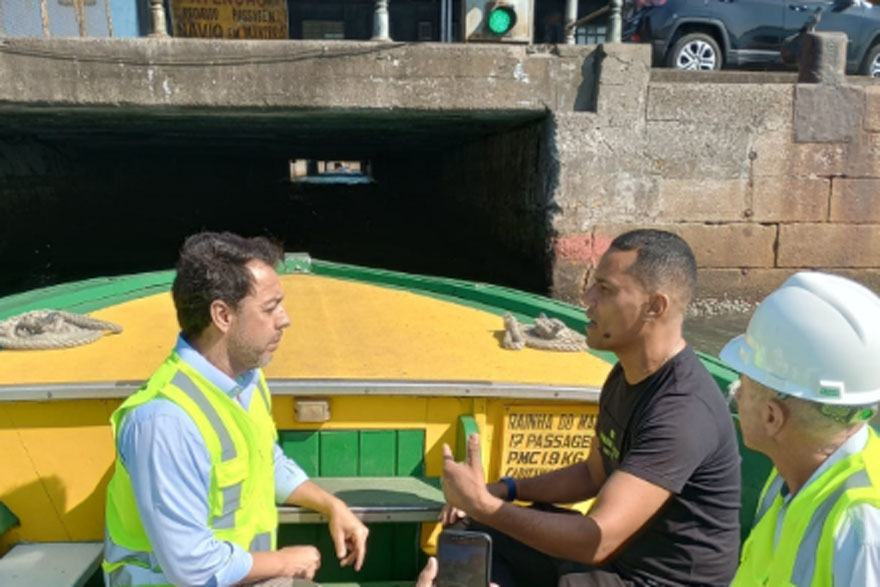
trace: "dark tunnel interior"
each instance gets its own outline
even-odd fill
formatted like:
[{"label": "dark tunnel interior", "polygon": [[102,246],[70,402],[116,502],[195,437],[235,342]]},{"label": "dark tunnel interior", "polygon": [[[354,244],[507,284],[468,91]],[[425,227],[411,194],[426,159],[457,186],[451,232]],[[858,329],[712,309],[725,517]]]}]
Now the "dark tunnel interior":
[{"label": "dark tunnel interior", "polygon": [[[0,130],[0,296],[82,278],[171,268],[184,236],[200,230],[229,230],[246,235],[266,234],[284,242],[287,251],[307,252],[314,258],[396,270],[490,282],[546,294],[549,280],[548,237],[557,171],[552,145],[552,118],[534,112],[266,111],[255,112],[211,111],[142,112],[134,110],[44,112],[30,109],[3,115]],[[334,172],[334,162],[348,162]]]}]

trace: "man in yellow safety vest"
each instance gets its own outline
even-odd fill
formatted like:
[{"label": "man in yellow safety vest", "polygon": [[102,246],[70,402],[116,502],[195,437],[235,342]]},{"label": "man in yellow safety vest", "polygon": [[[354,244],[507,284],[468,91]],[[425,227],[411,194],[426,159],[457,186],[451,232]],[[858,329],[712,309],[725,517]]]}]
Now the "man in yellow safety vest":
[{"label": "man in yellow safety vest", "polygon": [[174,350],[149,380],[111,415],[117,450],[116,468],[108,486],[103,570],[107,585],[225,585],[254,582],[284,576],[311,579],[322,561],[314,546],[288,546],[276,551],[277,503],[299,504],[326,514],[339,563],[360,569],[366,552],[367,529],[342,501],[318,487],[281,451],[271,413],[271,396],[261,369],[268,364],[290,320],[282,305],[283,291],[275,268],[281,260],[282,249],[264,238],[245,238],[229,233],[199,233],[188,238],[182,248],[172,292],[181,332]]},{"label": "man in yellow safety vest", "polygon": [[880,586],[880,440],[867,422],[876,414],[880,391],[880,299],[868,289],[846,278],[806,271],[792,276],[758,306],[748,325],[746,333],[728,342],[719,356],[742,375],[735,393],[744,444],[768,456],[775,464],[760,498],[753,528],[744,546],[734,586],[786,585],[809,586]]}]

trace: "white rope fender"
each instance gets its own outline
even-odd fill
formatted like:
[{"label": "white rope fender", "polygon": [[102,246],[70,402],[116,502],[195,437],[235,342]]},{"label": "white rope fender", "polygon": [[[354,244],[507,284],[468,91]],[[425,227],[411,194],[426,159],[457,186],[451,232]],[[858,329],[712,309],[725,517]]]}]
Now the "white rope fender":
[{"label": "white rope fender", "polygon": [[520,350],[526,346],[537,349],[570,352],[586,351],[588,349],[585,336],[578,333],[565,325],[561,320],[554,318],[549,318],[543,313],[539,315],[531,326],[520,324],[512,314],[506,313],[503,317],[505,333],[502,344],[505,349]]},{"label": "white rope fender", "polygon": [[102,337],[106,330],[117,334],[122,332],[122,327],[113,323],[70,312],[51,310],[33,310],[0,322],[0,349],[37,350],[67,348],[90,343]]}]

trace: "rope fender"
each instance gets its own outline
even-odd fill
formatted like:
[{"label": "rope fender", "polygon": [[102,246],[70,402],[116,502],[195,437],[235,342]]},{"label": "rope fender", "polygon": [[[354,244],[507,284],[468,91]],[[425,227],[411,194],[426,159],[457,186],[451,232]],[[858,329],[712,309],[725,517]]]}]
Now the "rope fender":
[{"label": "rope fender", "polygon": [[103,336],[106,331],[117,334],[122,332],[122,327],[113,323],[93,318],[80,314],[57,310],[33,310],[0,322],[0,349],[39,350],[68,348],[94,342]]},{"label": "rope fender", "polygon": [[567,352],[576,352],[588,350],[585,336],[571,329],[560,320],[555,318],[549,318],[543,313],[539,315],[531,326],[522,324],[510,313],[506,313],[503,317],[505,332],[502,344],[504,348],[512,350],[520,350],[526,346],[543,350],[551,350]]}]

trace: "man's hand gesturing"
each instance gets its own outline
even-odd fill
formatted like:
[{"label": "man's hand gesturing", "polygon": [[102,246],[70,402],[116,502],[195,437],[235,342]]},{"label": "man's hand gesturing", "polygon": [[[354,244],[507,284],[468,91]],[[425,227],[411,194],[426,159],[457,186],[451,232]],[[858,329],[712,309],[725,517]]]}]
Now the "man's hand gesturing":
[{"label": "man's hand gesturing", "polygon": [[[443,447],[443,490],[448,506],[465,512],[472,517],[478,520],[485,515],[490,514],[499,508],[504,503],[487,490],[481,459],[480,439],[478,434],[473,434],[468,437],[466,462],[462,463],[455,462],[451,449],[446,443]],[[450,516],[454,510],[449,510]]]}]

